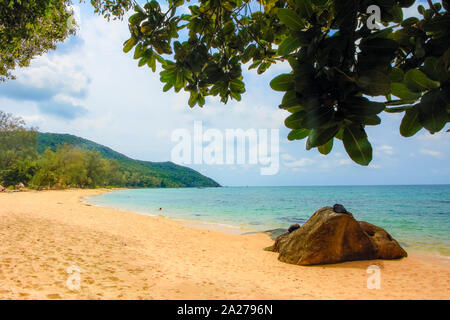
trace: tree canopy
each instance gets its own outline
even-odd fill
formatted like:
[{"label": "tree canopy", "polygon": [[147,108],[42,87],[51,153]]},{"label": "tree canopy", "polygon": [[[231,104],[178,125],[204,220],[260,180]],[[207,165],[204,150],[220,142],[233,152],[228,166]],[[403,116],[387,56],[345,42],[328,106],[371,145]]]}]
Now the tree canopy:
[{"label": "tree canopy", "polygon": [[[288,140],[306,139],[306,149],[316,148],[323,154],[328,154],[332,149],[335,138],[342,141],[349,156],[358,164],[368,165],[372,159],[372,148],[366,133],[366,127],[381,124],[380,113],[404,113],[399,132],[403,137],[410,137],[423,128],[433,134],[444,129],[450,118],[450,82],[449,73],[450,51],[450,5],[448,0],[418,6],[418,17],[404,18],[402,9],[410,7],[417,2],[412,0],[199,0],[188,6],[184,0],[167,0],[167,9],[163,10],[158,2],[153,0],[142,6],[133,0],[90,0],[96,12],[109,19],[122,18],[131,7],[135,11],[128,19],[130,35],[123,48],[125,52],[133,51],[139,66],[147,66],[155,73],[158,63],[162,68],[160,79],[164,86],[163,90],[186,91],[190,94],[188,106],[204,106],[206,96],[219,96],[224,104],[231,99],[240,100],[245,91],[242,66],[255,69],[260,75],[276,63],[288,62],[291,72],[276,76],[270,83],[271,89],[285,93],[278,107],[291,113],[284,122],[290,130]],[[0,81],[11,77],[10,71],[17,66],[26,66],[32,57],[54,47],[56,42],[61,41],[71,32],[67,24],[69,0],[0,0]],[[374,29],[367,24],[374,19],[367,7],[376,5],[380,12],[379,29]]]},{"label": "tree canopy", "polygon": [[68,23],[69,18],[72,14],[69,8],[72,0],[0,0],[0,81],[4,81],[7,79],[14,78],[11,71],[18,67],[28,66],[32,58],[56,47],[56,43],[63,41],[74,31]]},{"label": "tree canopy", "polygon": [[[241,100],[241,95],[246,91],[241,66],[245,65],[261,74],[276,63],[288,61],[292,72],[278,75],[270,83],[271,89],[285,93],[279,107],[292,113],[285,121],[285,126],[293,130],[288,135],[289,141],[307,138],[306,149],[317,148],[323,154],[329,154],[336,138],[342,141],[349,156],[360,165],[368,165],[372,159],[372,149],[364,127],[381,124],[380,113],[404,113],[399,133],[406,138],[412,136],[422,128],[434,133],[442,130],[450,118],[450,84],[449,79],[450,45],[450,6],[448,0],[433,4],[429,1],[429,7],[418,6],[419,17],[403,18],[403,9],[415,4],[415,0],[258,0],[214,0],[200,1],[181,10],[185,0],[168,0],[168,10],[163,10],[157,1],[147,2],[143,7],[134,5],[134,14],[128,19],[131,36],[124,44],[124,53],[133,50],[139,66],[147,65],[155,72],[157,63],[161,64],[160,80],[165,84],[163,90],[186,91],[190,94],[188,103],[191,107],[204,105],[206,96],[219,96],[224,104],[230,99]],[[377,4],[381,14],[378,29],[370,28],[367,22],[371,17],[366,8]],[[110,12],[117,17],[124,13],[103,7],[102,13]],[[130,1],[122,1],[129,6]]]},{"label": "tree canopy", "polygon": [[37,133],[35,129],[27,129],[23,120],[12,115],[0,111],[0,182],[8,186],[22,181],[27,182],[33,174],[34,161],[37,156],[36,148],[37,142]]}]

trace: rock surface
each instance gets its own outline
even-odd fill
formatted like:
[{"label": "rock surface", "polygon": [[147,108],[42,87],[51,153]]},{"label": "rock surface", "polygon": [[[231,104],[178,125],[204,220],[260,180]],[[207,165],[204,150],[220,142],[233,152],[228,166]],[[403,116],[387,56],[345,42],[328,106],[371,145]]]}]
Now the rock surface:
[{"label": "rock surface", "polygon": [[279,260],[288,263],[302,265],[308,265],[325,264],[356,260],[383,259],[395,259],[408,256],[407,254],[399,244],[384,229],[363,221],[358,222],[350,212],[342,213],[337,213],[330,207],[324,207],[314,213],[308,221],[301,227],[290,233],[283,234],[276,238],[274,245],[265,249],[270,251],[279,252]]},{"label": "rock surface", "polygon": [[300,228],[300,225],[298,224],[295,224],[291,225],[288,229],[288,233],[290,233]]}]

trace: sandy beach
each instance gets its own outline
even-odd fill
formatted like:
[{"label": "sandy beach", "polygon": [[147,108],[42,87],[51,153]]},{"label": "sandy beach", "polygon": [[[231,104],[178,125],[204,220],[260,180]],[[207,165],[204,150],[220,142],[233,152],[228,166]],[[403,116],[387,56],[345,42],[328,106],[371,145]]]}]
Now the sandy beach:
[{"label": "sandy beach", "polygon": [[[87,205],[84,200],[86,196],[100,193],[104,190],[67,190],[0,194],[0,299],[450,299],[450,266],[441,260],[409,252],[409,257],[398,261],[384,261],[378,260],[351,262],[333,265],[305,267],[282,263],[277,260],[277,254],[262,250],[273,243],[265,234],[239,235],[190,227],[163,217],[154,217]],[[367,289],[367,279],[370,275],[366,271],[371,264],[381,267],[381,289]],[[70,290],[66,284],[70,275],[68,267],[71,272],[78,268],[80,272],[80,290]]]}]

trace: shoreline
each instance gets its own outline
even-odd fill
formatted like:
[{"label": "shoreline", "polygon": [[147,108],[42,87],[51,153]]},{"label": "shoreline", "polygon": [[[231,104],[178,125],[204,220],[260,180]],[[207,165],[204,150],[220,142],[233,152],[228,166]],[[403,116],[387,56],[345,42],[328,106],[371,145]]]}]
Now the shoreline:
[{"label": "shoreline", "polygon": [[[277,254],[262,250],[273,242],[266,234],[237,235],[187,226],[176,220],[150,216],[132,212],[94,206],[83,202],[84,197],[110,191],[106,189],[78,190],[27,192],[0,195],[0,279],[0,299],[355,299],[450,299],[450,266],[426,261],[414,253],[401,260],[379,260],[347,262],[338,264],[304,267],[282,263],[277,260]],[[369,290],[366,286],[368,275],[365,270],[371,265],[378,265],[381,269],[382,282],[380,290]],[[72,291],[67,288],[68,268],[75,265],[81,269],[81,286],[79,291]]]},{"label": "shoreline", "polygon": [[[118,210],[125,213],[132,213],[152,217],[159,217],[178,222],[185,226],[192,228],[222,232],[237,235],[242,235],[261,234],[269,236],[266,232],[278,229],[285,229],[287,232],[288,225],[284,228],[281,227],[268,230],[258,230],[250,229],[242,225],[235,225],[214,221],[206,221],[198,219],[181,218],[170,216],[166,216],[163,214],[153,214],[137,210],[118,208],[112,206],[95,204],[87,199],[88,195],[84,199],[87,204],[97,207]],[[407,252],[430,262],[434,262],[439,261],[439,263],[450,266],[450,257],[443,254],[438,250],[441,248],[425,247],[418,248],[404,245],[404,247]],[[130,190],[125,188],[118,188],[116,189],[93,189],[96,190],[102,190],[102,192],[97,195],[123,190]]]}]

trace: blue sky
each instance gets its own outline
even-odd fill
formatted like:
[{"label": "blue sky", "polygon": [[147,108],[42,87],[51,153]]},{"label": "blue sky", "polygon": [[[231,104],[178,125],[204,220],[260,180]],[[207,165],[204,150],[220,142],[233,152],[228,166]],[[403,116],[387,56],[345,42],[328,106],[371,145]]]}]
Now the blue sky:
[{"label": "blue sky", "polygon": [[[108,22],[102,18],[94,15],[89,5],[75,6],[80,27],[77,34],[59,46],[56,50],[35,59],[28,68],[16,71],[17,80],[0,84],[0,109],[23,117],[29,125],[38,127],[41,131],[74,134],[108,146],[133,158],[154,161],[167,161],[175,144],[171,140],[171,132],[184,127],[192,132],[194,120],[201,120],[205,129],[214,128],[221,130],[239,128],[280,129],[280,169],[278,174],[271,176],[261,176],[258,165],[190,165],[195,169],[225,185],[345,185],[450,183],[449,157],[450,153],[449,133],[442,132],[431,136],[424,129],[411,138],[401,138],[398,128],[401,120],[401,114],[382,114],[382,125],[367,128],[374,151],[374,157],[370,167],[362,167],[350,161],[341,143],[336,143],[330,155],[322,157],[316,149],[305,151],[305,141],[289,142],[286,137],[289,131],[283,123],[288,113],[278,109],[282,94],[272,91],[269,86],[270,79],[288,70],[285,65],[277,65],[261,76],[251,72],[245,72],[246,91],[241,102],[233,101],[224,106],[215,98],[208,98],[205,107],[190,109],[187,104],[188,96],[184,93],[163,92],[158,73],[152,73],[148,67],[139,68],[131,53],[123,54],[122,45],[129,35],[126,21]],[[405,15],[415,14],[415,8],[409,8]]]}]

